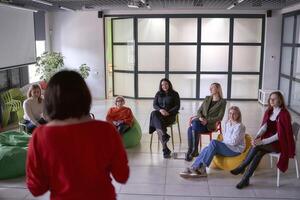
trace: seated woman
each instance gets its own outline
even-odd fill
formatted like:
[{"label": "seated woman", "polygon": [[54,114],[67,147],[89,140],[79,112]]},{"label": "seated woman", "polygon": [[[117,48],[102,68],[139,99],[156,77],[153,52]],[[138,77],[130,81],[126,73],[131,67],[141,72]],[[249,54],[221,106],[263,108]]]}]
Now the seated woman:
[{"label": "seated woman", "polygon": [[180,173],[180,176],[185,178],[194,177],[207,176],[206,171],[206,167],[209,167],[215,155],[230,156],[236,156],[243,152],[245,148],[245,144],[244,140],[245,136],[245,127],[242,123],[242,118],[241,113],[239,108],[235,106],[229,107],[228,116],[228,120],[225,125],[225,130],[223,133],[223,142],[216,140],[212,140],[209,145],[202,150],[200,154],[190,168],[187,168],[185,171]]},{"label": "seated woman", "polygon": [[45,119],[43,117],[43,103],[44,105],[43,99],[41,95],[41,89],[39,85],[37,84],[33,84],[29,89],[27,95],[27,99],[23,102],[24,116],[24,120],[29,133],[32,133],[35,128],[43,124],[47,123]]},{"label": "seated woman", "polygon": [[160,82],[159,86],[159,90],[156,94],[153,102],[153,106],[155,110],[151,112],[149,128],[149,133],[151,134],[156,131],[159,139],[162,144],[163,150],[163,154],[164,158],[171,158],[171,152],[167,145],[167,143],[170,137],[167,133],[167,127],[175,122],[178,111],[180,107],[180,99],[179,95],[173,88],[171,83],[168,79],[164,78]]},{"label": "seated woman", "polygon": [[51,121],[45,125],[37,128],[30,141],[28,150],[26,172],[26,179],[27,187],[34,196],[38,196],[50,191],[50,199],[84,199],[91,200],[95,199],[116,200],[116,194],[115,189],[112,183],[112,178],[121,183],[126,183],[129,176],[129,169],[127,156],[120,136],[114,127],[110,123],[91,119],[89,115],[92,101],[90,92],[84,80],[79,73],[72,71],[60,71],[53,76],[50,80],[45,95],[45,112]]},{"label": "seated woman", "polygon": [[121,96],[117,96],[115,100],[115,107],[111,107],[108,112],[106,118],[106,120],[114,125],[117,129],[120,134],[123,134],[132,127],[134,118],[132,112],[130,108],[124,106],[125,102],[125,99]]},{"label": "seated woman", "polygon": [[[244,174],[242,179],[236,186],[239,190],[249,185],[250,178],[253,174],[260,162],[263,156],[268,153],[275,152],[280,152],[280,157],[277,166],[283,173],[288,169],[289,158],[293,158],[295,154],[295,143],[292,131],[291,118],[289,113],[285,106],[284,99],[283,95],[278,91],[271,93],[268,100],[268,108],[265,113],[263,119],[262,125],[253,141],[252,147],[246,157],[244,161],[235,169],[230,172],[235,175],[242,173]],[[248,165],[249,165],[245,173],[244,172]]]},{"label": "seated woman", "polygon": [[196,116],[192,118],[190,127],[188,129],[188,149],[185,160],[190,162],[193,158],[198,156],[199,134],[207,132],[216,130],[216,122],[222,121],[226,107],[226,101],[223,97],[222,89],[220,83],[211,83],[210,89],[211,95],[206,97],[198,111]]}]

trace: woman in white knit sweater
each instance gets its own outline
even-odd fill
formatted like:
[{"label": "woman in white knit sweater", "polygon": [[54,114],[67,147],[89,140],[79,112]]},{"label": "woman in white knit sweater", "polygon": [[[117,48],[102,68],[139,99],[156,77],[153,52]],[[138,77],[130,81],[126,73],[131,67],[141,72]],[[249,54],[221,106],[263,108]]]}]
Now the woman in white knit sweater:
[{"label": "woman in white knit sweater", "polygon": [[229,107],[228,116],[228,120],[225,125],[225,130],[223,134],[223,141],[212,140],[209,145],[202,150],[200,154],[196,159],[192,166],[188,168],[183,172],[180,173],[180,176],[185,178],[196,177],[207,176],[206,171],[206,167],[210,167],[209,166],[213,158],[216,154],[224,156],[236,156],[243,152],[245,148],[245,144],[244,140],[245,134],[245,127],[242,123],[242,118],[241,113],[239,108],[235,106]]},{"label": "woman in white knit sweater", "polygon": [[23,104],[24,114],[24,119],[29,133],[32,133],[35,128],[40,125],[46,123],[46,121],[43,117],[43,99],[41,95],[41,89],[39,85],[35,84],[33,84],[28,91],[27,95],[27,99],[25,100]]}]

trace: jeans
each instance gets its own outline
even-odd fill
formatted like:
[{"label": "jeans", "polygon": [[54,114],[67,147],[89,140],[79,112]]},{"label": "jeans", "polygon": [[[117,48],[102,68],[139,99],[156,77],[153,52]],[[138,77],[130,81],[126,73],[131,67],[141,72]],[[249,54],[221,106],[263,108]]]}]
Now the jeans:
[{"label": "jeans", "polygon": [[220,155],[228,157],[239,155],[241,153],[235,152],[233,151],[226,146],[226,144],[217,140],[212,140],[209,145],[202,150],[200,154],[196,159],[192,166],[192,168],[196,169],[200,167],[204,164],[205,166],[209,166],[212,160],[215,155]]},{"label": "jeans", "polygon": [[122,123],[117,126],[116,127],[119,133],[122,135],[131,128],[130,127],[128,124]]},{"label": "jeans", "polygon": [[[28,133],[32,133],[36,127],[36,125],[32,123],[32,122],[28,120],[24,120],[25,123],[28,131]],[[40,124],[46,124],[47,122],[45,119],[41,118],[38,120],[39,125]]]},{"label": "jeans", "polygon": [[193,151],[198,151],[199,137],[198,133],[199,134],[203,133],[208,132],[207,125],[202,125],[199,119],[194,119],[191,124],[191,125],[188,129],[188,150],[190,154]]}]

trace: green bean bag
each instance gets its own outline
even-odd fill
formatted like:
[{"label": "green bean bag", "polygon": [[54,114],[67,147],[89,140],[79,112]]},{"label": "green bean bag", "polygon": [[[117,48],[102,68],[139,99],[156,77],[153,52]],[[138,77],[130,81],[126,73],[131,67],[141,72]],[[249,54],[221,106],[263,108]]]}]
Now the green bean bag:
[{"label": "green bean bag", "polygon": [[25,175],[25,169],[27,152],[27,148],[30,137],[31,136],[14,131],[9,131],[1,133],[0,134],[0,179],[5,179],[14,178]]},{"label": "green bean bag", "polygon": [[134,122],[132,127],[126,132],[124,134],[122,137],[125,148],[130,148],[135,146],[139,144],[142,136],[142,131],[140,126],[137,120],[135,119],[134,118]]}]

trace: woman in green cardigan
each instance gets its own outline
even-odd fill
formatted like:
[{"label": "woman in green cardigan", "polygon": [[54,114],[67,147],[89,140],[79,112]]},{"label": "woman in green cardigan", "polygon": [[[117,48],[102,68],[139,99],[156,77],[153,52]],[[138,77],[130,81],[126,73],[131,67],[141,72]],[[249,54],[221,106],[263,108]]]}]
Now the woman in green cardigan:
[{"label": "woman in green cardigan", "polygon": [[190,161],[195,157],[199,156],[198,150],[199,138],[199,134],[216,130],[216,124],[218,121],[222,121],[226,107],[226,101],[223,97],[222,89],[220,83],[211,83],[210,89],[211,95],[206,97],[198,111],[196,116],[191,119],[190,127],[188,129],[188,149],[185,160]]}]

